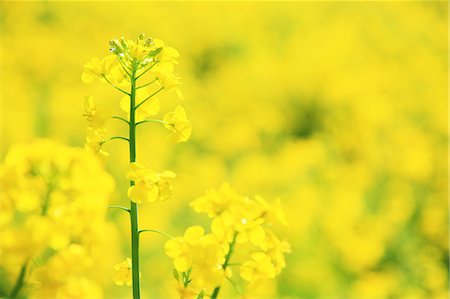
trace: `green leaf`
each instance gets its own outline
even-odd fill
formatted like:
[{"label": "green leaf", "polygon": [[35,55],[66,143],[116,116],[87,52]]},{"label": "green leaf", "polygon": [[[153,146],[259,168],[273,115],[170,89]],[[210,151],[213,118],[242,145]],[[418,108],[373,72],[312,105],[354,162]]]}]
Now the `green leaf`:
[{"label": "green leaf", "polygon": [[178,282],[179,280],[179,274],[177,270],[175,269],[173,269],[173,276]]},{"label": "green leaf", "polygon": [[204,290],[203,288],[199,294],[198,293],[197,299],[203,299],[204,297]]}]

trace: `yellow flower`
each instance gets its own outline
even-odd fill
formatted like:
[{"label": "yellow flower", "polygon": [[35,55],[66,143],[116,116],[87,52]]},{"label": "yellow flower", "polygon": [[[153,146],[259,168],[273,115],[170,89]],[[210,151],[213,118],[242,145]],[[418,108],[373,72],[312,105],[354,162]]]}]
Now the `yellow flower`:
[{"label": "yellow flower", "polygon": [[129,50],[130,56],[135,59],[140,60],[141,60],[150,52],[151,48],[146,46],[141,43],[136,43],[133,41],[129,40],[126,42]]},{"label": "yellow flower", "polygon": [[160,84],[161,86],[162,87],[168,90],[169,90],[178,86],[181,84],[180,77],[172,73],[167,72],[163,72],[158,69],[156,73]]},{"label": "yellow flower", "polygon": [[85,147],[94,153],[99,154],[102,156],[109,156],[109,153],[106,152],[101,149],[102,143],[104,140],[104,133],[105,131],[103,127],[98,128],[88,127],[87,126],[87,131]]},{"label": "yellow flower", "polygon": [[128,188],[128,195],[133,202],[140,203],[144,201],[153,202],[166,200],[172,195],[172,181],[177,175],[171,171],[165,171],[161,173],[157,173],[135,162],[130,164],[129,171],[126,177],[136,183]]},{"label": "yellow flower", "polygon": [[275,223],[280,223],[286,226],[287,226],[287,223],[284,212],[281,206],[281,202],[279,198],[276,199],[275,204],[271,205],[264,199],[260,196],[255,196],[255,202],[260,206],[261,210],[262,216],[265,220],[265,222],[270,224]]},{"label": "yellow flower", "polygon": [[207,213],[209,217],[214,217],[220,215],[225,211],[229,209],[230,205],[239,201],[243,199],[226,183],[223,183],[218,190],[214,189],[207,190],[204,196],[198,198],[190,203],[191,207],[198,213]]},{"label": "yellow flower", "polygon": [[105,121],[105,118],[99,113],[94,104],[93,97],[91,96],[85,96],[83,100],[84,113],[83,116],[85,116],[87,120],[89,125],[88,126],[93,128],[96,129],[102,129],[104,125]]},{"label": "yellow flower", "polygon": [[117,65],[118,61],[116,55],[109,55],[101,59],[94,57],[88,62],[84,65],[84,70],[82,74],[82,81],[85,83],[89,83],[93,82],[96,78],[100,78],[109,74],[113,66]]},{"label": "yellow flower", "polygon": [[173,132],[167,137],[171,140],[175,142],[183,142],[188,140],[191,134],[192,128],[190,122],[187,118],[186,112],[181,106],[177,106],[174,112],[170,112],[166,114],[163,120],[166,122],[165,127]]},{"label": "yellow flower", "polygon": [[102,297],[101,289],[95,282],[90,280],[85,277],[87,271],[91,270],[94,261],[85,247],[78,244],[72,244],[67,248],[54,254],[48,261],[44,267],[40,267],[31,273],[31,280],[36,286],[30,296],[32,298],[97,298]]},{"label": "yellow flower", "polygon": [[276,274],[275,269],[269,256],[262,252],[256,252],[251,254],[251,260],[245,262],[241,265],[240,270],[240,274],[243,279],[248,282],[254,282],[266,278],[274,278]]},{"label": "yellow flower", "polygon": [[115,284],[116,284],[120,286],[124,285],[131,286],[132,282],[132,261],[130,258],[126,258],[126,260],[114,266],[114,268],[116,271],[113,278]]},{"label": "yellow flower", "polygon": [[261,247],[265,245],[265,238],[266,234],[265,231],[261,225],[262,221],[260,219],[254,220],[245,218],[241,218],[241,221],[236,223],[236,230],[239,232],[237,238],[237,243],[245,243],[249,241],[253,244]]},{"label": "yellow flower", "polygon": [[[177,60],[176,60],[180,55],[178,51],[175,48],[164,45],[166,44],[161,40],[157,39],[153,39],[156,48],[162,48],[162,50],[155,56],[155,60],[158,61],[158,68],[162,67],[168,69],[169,68],[171,72],[173,68],[173,64],[177,64]],[[172,67],[168,66],[166,65],[171,65]]]},{"label": "yellow flower", "polygon": [[284,257],[285,253],[290,253],[291,249],[290,244],[286,241],[280,241],[272,231],[266,231],[267,236],[266,243],[266,248],[265,250],[267,254],[271,259],[275,269],[276,274],[279,274],[286,265],[285,259]]}]

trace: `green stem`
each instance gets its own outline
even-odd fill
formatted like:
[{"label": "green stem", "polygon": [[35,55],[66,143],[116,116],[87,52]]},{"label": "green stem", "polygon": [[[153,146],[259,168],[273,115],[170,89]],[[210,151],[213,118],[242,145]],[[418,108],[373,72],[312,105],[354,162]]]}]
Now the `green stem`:
[{"label": "green stem", "polygon": [[[138,216],[138,209],[137,204],[130,200],[130,211],[131,233],[131,253],[132,263],[132,285],[133,299],[140,299],[140,287],[139,254],[139,239]],[[136,132],[135,113],[136,105],[135,107],[136,97],[136,68],[133,68],[131,79],[130,109],[129,132],[129,153],[130,163],[136,162]],[[134,186],[134,181],[130,181],[130,186]]]},{"label": "green stem", "polygon": [[24,284],[25,277],[27,265],[28,262],[25,262],[22,266],[17,280],[9,296],[10,299],[16,298]]},{"label": "green stem", "polygon": [[[233,252],[234,247],[236,242],[237,234],[238,234],[237,231],[236,231],[233,236],[233,238],[230,244],[229,252],[227,254],[225,258],[225,261],[223,265],[223,269],[226,270],[226,269],[229,264],[230,259]],[[211,296],[211,299],[216,299],[219,293],[221,287],[219,286],[215,288]]]}]

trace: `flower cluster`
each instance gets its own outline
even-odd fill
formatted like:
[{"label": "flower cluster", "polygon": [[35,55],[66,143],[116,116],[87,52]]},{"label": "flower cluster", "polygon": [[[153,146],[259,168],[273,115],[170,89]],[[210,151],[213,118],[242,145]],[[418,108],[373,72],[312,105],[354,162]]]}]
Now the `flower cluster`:
[{"label": "flower cluster", "polygon": [[[69,294],[74,290],[78,297],[101,297],[101,292],[94,279],[86,278],[86,273],[92,265],[92,257],[91,248],[100,246],[101,237],[109,227],[104,218],[108,200],[114,186],[113,180],[101,167],[96,157],[82,149],[70,148],[45,139],[31,144],[14,146],[9,152],[0,168],[0,211],[0,226],[2,233],[0,240],[0,270],[8,274],[10,289],[14,285],[28,286],[33,288],[33,295],[41,298],[55,296],[61,298],[75,298]],[[74,289],[83,286],[80,290]]]},{"label": "flower cluster", "polygon": [[[205,234],[204,229],[199,226],[192,226],[186,230],[183,237],[177,237],[166,242],[165,247],[167,255],[173,259],[175,271],[183,276],[181,278],[185,289],[189,284],[189,288],[193,290],[210,289],[215,287],[221,284],[225,274],[223,266],[225,259],[225,252],[217,241],[216,237],[212,234]],[[180,279],[177,273],[178,279]]]},{"label": "flower cluster", "polygon": [[[191,124],[186,115],[185,109],[179,106],[172,112],[167,113],[162,119],[150,119],[160,112],[160,100],[156,95],[163,91],[174,91],[180,100],[184,98],[178,87],[181,83],[179,78],[174,72],[174,67],[178,62],[179,52],[175,49],[165,45],[163,40],[148,38],[142,33],[136,41],[122,39],[110,41],[110,54],[101,59],[96,57],[92,59],[84,65],[84,70],[81,77],[83,82],[90,83],[97,79],[106,82],[125,95],[120,102],[121,109],[128,114],[126,118],[116,116],[112,118],[121,119],[130,123],[130,109],[133,109],[134,118],[133,123],[137,125],[146,122],[154,122],[163,124],[171,133],[168,137],[172,142],[183,142],[188,140],[191,134]],[[85,114],[88,124],[86,142],[86,147],[94,152],[104,156],[109,155],[100,147],[111,138],[105,138],[105,123],[107,119],[104,115],[100,115],[95,107],[91,96],[87,96],[84,101]],[[144,80],[140,86],[136,84]],[[131,104],[131,97],[135,99]]]},{"label": "flower cluster", "polygon": [[168,240],[165,247],[167,255],[173,259],[175,270],[188,277],[189,283],[184,284],[184,289],[189,289],[194,294],[198,294],[203,291],[207,294],[214,290],[212,297],[216,296],[224,278],[232,279],[232,273],[229,267],[232,254],[237,251],[237,246],[251,246],[252,252],[246,261],[240,264],[240,276],[245,282],[253,283],[268,278],[273,278],[280,273],[285,266],[284,254],[290,252],[290,244],[286,241],[281,241],[270,228],[274,224],[281,224],[286,225],[286,221],[278,199],[274,204],[270,204],[260,196],[251,198],[237,194],[229,185],[223,184],[220,188],[207,191],[205,195],[193,201],[190,206],[197,212],[206,213],[211,219],[211,233],[205,235],[203,228],[196,226],[188,228],[183,236]]}]

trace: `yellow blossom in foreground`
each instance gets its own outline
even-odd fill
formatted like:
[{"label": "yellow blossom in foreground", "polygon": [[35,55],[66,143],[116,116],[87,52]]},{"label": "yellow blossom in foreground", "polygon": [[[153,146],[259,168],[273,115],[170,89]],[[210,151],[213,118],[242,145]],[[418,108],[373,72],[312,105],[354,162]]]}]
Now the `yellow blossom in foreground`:
[{"label": "yellow blossom in foreground", "polygon": [[163,171],[162,173],[158,173],[146,168],[138,163],[135,162],[130,164],[127,176],[128,180],[134,181],[134,185],[129,187],[128,191],[128,195],[133,202],[140,203],[144,201],[149,202],[153,202],[166,200],[172,195],[172,181],[177,175],[171,171]]},{"label": "yellow blossom in foreground", "polygon": [[68,248],[61,251],[50,258],[45,267],[39,268],[32,273],[31,281],[33,282],[33,291],[30,298],[102,298],[102,290],[94,281],[90,280],[85,277],[85,272],[93,266],[93,261],[85,247],[78,244],[71,244]]},{"label": "yellow blossom in foreground", "polygon": [[114,266],[114,268],[116,271],[113,279],[115,283],[116,284],[120,286],[124,285],[131,286],[132,282],[132,261],[130,258],[126,258],[126,260]]},{"label": "yellow blossom in foreground", "polygon": [[187,117],[186,113],[183,107],[177,106],[175,109],[175,111],[167,113],[164,117],[165,127],[172,132],[168,137],[170,141],[177,142],[183,142],[188,140],[191,134],[192,129],[191,124]]},{"label": "yellow blossom in foreground", "polygon": [[286,240],[280,241],[274,233],[270,230],[266,230],[266,247],[262,248],[271,259],[277,275],[280,274],[282,269],[285,268],[286,264],[284,255],[291,252],[291,246]]},{"label": "yellow blossom in foreground", "polygon": [[199,226],[192,226],[186,230],[183,237],[177,237],[166,242],[165,247],[166,254],[173,259],[174,267],[179,273],[189,273],[190,285],[197,292],[204,288],[211,289],[220,285],[225,275],[222,265],[225,259],[225,253],[215,237],[210,234],[204,234],[204,229]]},{"label": "yellow blossom in foreground", "polygon": [[11,291],[22,269],[27,269],[23,286],[19,291],[18,297],[45,298],[102,298],[102,291],[93,277],[88,273],[92,269],[94,252],[101,249],[102,239],[106,228],[105,215],[109,198],[114,186],[112,178],[103,170],[97,158],[93,155],[80,148],[72,148],[47,140],[40,140],[30,144],[16,145],[11,148],[0,168],[0,188],[2,212],[8,218],[2,219],[0,245],[0,271],[3,277],[2,290]]},{"label": "yellow blossom in foreground", "polygon": [[270,257],[264,253],[260,252],[256,252],[251,255],[251,260],[245,262],[241,265],[240,270],[240,274],[242,278],[246,281],[250,282],[254,282],[266,278],[274,278],[276,274],[275,268],[271,261]]}]

